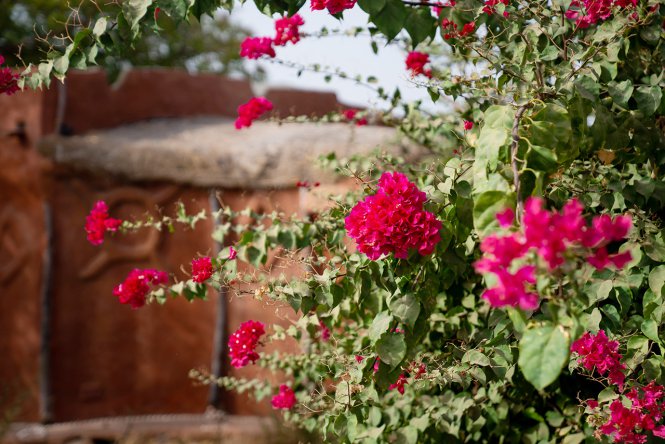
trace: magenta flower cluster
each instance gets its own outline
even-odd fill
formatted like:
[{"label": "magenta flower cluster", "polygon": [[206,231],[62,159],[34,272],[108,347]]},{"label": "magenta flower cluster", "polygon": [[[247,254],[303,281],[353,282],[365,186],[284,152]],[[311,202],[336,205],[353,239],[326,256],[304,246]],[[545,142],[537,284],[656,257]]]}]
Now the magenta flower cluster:
[{"label": "magenta flower cluster", "polygon": [[142,307],[146,301],[146,297],[151,290],[151,285],[160,285],[165,284],[168,280],[168,276],[165,272],[152,269],[133,269],[122,283],[116,286],[113,292],[115,296],[119,298],[119,302],[123,304],[128,304],[134,309]]},{"label": "magenta flower cluster", "polygon": [[240,326],[231,336],[228,342],[229,354],[231,361],[231,365],[236,368],[240,368],[256,361],[259,357],[256,348],[259,344],[261,336],[265,334],[265,327],[263,323],[257,321],[249,320],[240,325]]},{"label": "magenta flower cluster", "polygon": [[[614,443],[639,444],[645,444],[648,440],[649,431],[654,437],[665,438],[665,425],[657,423],[662,421],[665,415],[665,388],[652,381],[646,386],[633,387],[625,396],[630,402],[630,407],[619,399],[613,400],[609,407],[609,415],[606,420],[599,428],[596,433],[598,440],[603,435],[609,436]],[[599,404],[596,400],[590,400],[586,403],[596,414],[600,413]]]},{"label": "magenta flower cluster", "polygon": [[626,367],[620,362],[622,355],[618,353],[619,343],[616,341],[610,341],[602,329],[595,335],[587,332],[572,344],[571,351],[579,355],[578,363],[591,372],[595,370],[602,376],[607,376],[609,381],[622,389],[625,379],[623,371]]},{"label": "magenta flower cluster", "polygon": [[[536,265],[526,263],[525,256],[532,251],[543,261],[549,271],[553,271],[562,265],[568,257],[582,257],[597,269],[602,269],[612,265],[620,269],[632,259],[630,252],[610,254],[607,249],[608,244],[624,241],[632,225],[630,217],[626,216],[611,217],[607,215],[595,216],[589,226],[582,215],[583,207],[576,199],[569,200],[560,212],[546,210],[542,199],[531,197],[525,203],[521,231],[511,231],[505,234],[493,234],[482,240],[480,248],[484,256],[473,265],[478,273],[491,273],[496,276],[497,284],[483,293],[483,297],[494,307],[514,306],[527,310],[537,309],[539,302],[538,295],[530,289],[536,281]],[[502,228],[512,227],[514,220],[514,213],[510,208],[496,215]]]},{"label": "magenta flower cluster", "polygon": [[104,240],[104,236],[107,231],[114,232],[119,228],[122,223],[120,219],[110,218],[108,205],[103,201],[97,201],[86,218],[85,225],[85,229],[87,236],[87,240],[93,245],[97,246],[102,244]]},{"label": "magenta flower cluster", "polygon": [[327,9],[330,14],[337,14],[343,12],[344,10],[353,8],[355,5],[357,0],[311,0],[310,7],[312,11],[318,10],[322,10]]},{"label": "magenta flower cluster", "polygon": [[292,408],[296,403],[296,399],[294,391],[288,386],[282,383],[279,388],[279,393],[271,398],[271,403],[274,409],[283,409],[288,410]]},{"label": "magenta flower cluster", "polygon": [[432,76],[432,70],[424,67],[431,61],[428,54],[416,51],[409,52],[405,61],[406,67],[412,76],[423,75],[429,78],[433,77]]},{"label": "magenta flower cluster", "polygon": [[607,20],[613,14],[613,8],[622,8],[633,7],[637,4],[637,0],[572,0],[569,8],[565,14],[567,18],[576,21],[576,25],[580,28],[586,28],[601,21]]},{"label": "magenta flower cluster", "polygon": [[288,43],[296,44],[300,39],[299,27],[304,25],[304,20],[298,13],[290,17],[284,17],[275,21],[275,26],[276,34],[273,40],[274,44],[278,46],[284,46]]},{"label": "magenta flower cluster", "polygon": [[299,27],[304,25],[304,21],[300,15],[296,14],[292,16],[280,18],[275,21],[275,28],[276,34],[274,38],[266,37],[248,37],[241,43],[240,56],[251,59],[257,59],[265,55],[272,58],[277,55],[273,46],[284,46],[288,43],[297,43],[300,39]]},{"label": "magenta flower cluster", "polygon": [[406,259],[410,250],[415,248],[422,256],[431,254],[441,239],[440,232],[442,224],[433,213],[423,210],[427,195],[418,189],[416,185],[408,180],[405,175],[397,172],[384,172],[380,179],[377,193],[367,197],[353,208],[344,221],[348,235],[356,241],[358,250],[374,260],[391,253],[397,258]]},{"label": "magenta flower cluster", "polygon": [[238,116],[235,122],[235,128],[240,129],[244,127],[249,127],[252,125],[253,121],[257,119],[267,112],[273,110],[273,104],[267,99],[263,97],[252,97],[247,103],[243,104],[238,107]]},{"label": "magenta flower cluster", "polygon": [[214,271],[211,258],[209,257],[202,257],[197,259],[193,259],[191,263],[192,271],[192,277],[193,281],[198,283],[202,283],[208,280],[212,275]]},{"label": "magenta flower cluster", "polygon": [[[0,67],[0,94],[11,95],[19,91],[18,80],[20,76],[16,74],[8,67]],[[3,65],[5,61],[4,57],[0,54],[0,65]]]}]

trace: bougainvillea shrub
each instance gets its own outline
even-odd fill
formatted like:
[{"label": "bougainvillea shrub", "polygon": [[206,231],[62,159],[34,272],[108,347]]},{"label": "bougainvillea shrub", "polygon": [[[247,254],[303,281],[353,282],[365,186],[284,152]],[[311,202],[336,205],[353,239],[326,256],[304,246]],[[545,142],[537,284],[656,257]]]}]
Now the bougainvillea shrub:
[{"label": "bougainvillea shrub", "polygon": [[[398,74],[429,93],[430,101],[449,105],[445,114],[403,99],[400,91],[375,86],[375,79],[334,71],[321,74],[337,81],[353,81],[374,89],[383,108],[371,110],[346,109],[317,120],[359,131],[370,122],[390,126],[423,147],[427,154],[412,163],[384,154],[346,159],[323,158],[326,167],[355,179],[358,188],[331,198],[330,208],[308,217],[244,212],[253,222],[235,225],[239,240],[213,258],[192,251],[191,279],[179,282],[157,270],[135,270],[110,293],[135,308],[181,296],[202,304],[209,286],[217,289],[255,283],[254,297],[290,305],[299,319],[287,328],[250,318],[235,326],[227,345],[229,363],[242,374],[244,366],[260,366],[282,378],[279,384],[193,372],[193,377],[234,390],[253,391],[257,399],[268,398],[287,423],[311,433],[312,441],[377,443],[502,442],[549,443],[611,442],[634,443],[656,442],[665,436],[665,338],[663,333],[665,270],[665,195],[664,6],[662,0],[582,1],[255,0],[257,7],[275,20],[275,35],[249,37],[240,50],[249,63],[278,61],[281,47],[336,34],[334,30],[304,33],[302,9],[343,19],[349,10],[360,9],[368,15],[368,25],[352,35],[365,35],[380,58],[385,44],[402,47],[405,61]],[[155,7],[177,20],[196,18],[231,3],[214,0],[130,0],[112,15],[72,30],[72,41],[64,54],[52,53],[36,70],[29,67],[19,75],[3,67],[4,91],[48,85],[51,75],[62,79],[70,66],[94,64],[96,51],[129,51],[134,37],[154,30]],[[105,205],[97,204],[85,225],[89,240],[100,248],[108,230],[116,236],[145,226],[192,225],[203,217],[177,209],[177,215],[159,221],[115,220]],[[262,269],[270,251],[279,248],[295,253],[287,256],[306,270],[300,277],[268,276]],[[236,127],[248,132],[256,119],[265,118],[273,105],[258,96],[240,107]],[[223,242],[238,214],[227,208],[207,216],[221,220],[213,239]],[[304,345],[298,354],[266,353],[263,345],[289,338]],[[322,72],[321,67],[286,63],[299,72]],[[305,194],[320,184],[302,180],[293,184]],[[238,272],[237,260],[256,267],[250,272]],[[308,120],[290,117],[283,125]]]}]

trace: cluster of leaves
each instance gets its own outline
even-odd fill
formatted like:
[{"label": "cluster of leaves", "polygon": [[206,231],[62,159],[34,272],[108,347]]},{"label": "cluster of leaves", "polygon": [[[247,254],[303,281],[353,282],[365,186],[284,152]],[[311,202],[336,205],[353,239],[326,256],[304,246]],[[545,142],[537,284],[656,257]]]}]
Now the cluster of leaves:
[{"label": "cluster of leaves", "polygon": [[[447,97],[462,101],[466,107],[459,119],[429,115],[416,106],[405,106],[403,120],[385,119],[432,150],[434,156],[420,163],[407,164],[396,158],[357,159],[347,163],[329,156],[327,163],[359,181],[362,190],[334,198],[332,208],[305,220],[224,210],[212,216],[222,220],[213,237],[220,242],[232,233],[239,258],[255,267],[255,272],[238,271],[237,262],[215,258],[218,270],[211,284],[247,291],[244,283],[255,284],[254,296],[285,302],[300,316],[290,328],[274,327],[270,340],[292,339],[303,343],[302,355],[264,354],[256,364],[290,375],[300,403],[284,417],[330,442],[594,442],[594,425],[587,422],[580,400],[592,398],[603,402],[620,396],[618,389],[579,370],[569,346],[586,331],[603,330],[619,342],[626,369],[626,386],[655,381],[665,383],[663,320],[665,308],[665,242],[663,238],[665,142],[663,0],[643,0],[584,30],[565,17],[571,2],[564,0],[513,1],[496,5],[496,13],[487,15],[480,0],[462,0],[434,15],[428,2],[393,0],[360,0],[357,5],[369,14],[369,33],[433,51],[447,45],[448,67],[435,67],[433,78],[424,83],[434,101]],[[634,259],[621,270],[597,270],[580,262],[537,278],[541,307],[531,314],[515,308],[493,309],[480,297],[488,285],[473,269],[483,237],[499,228],[494,215],[508,207],[517,209],[528,196],[542,196],[555,209],[576,196],[591,214],[630,214],[635,225],[624,248],[630,249]],[[385,170],[399,170],[408,174],[428,196],[427,208],[443,222],[442,239],[433,255],[396,259],[390,256],[374,261],[351,250],[345,237],[344,218],[362,195],[374,192],[375,179]],[[72,60],[90,64],[98,50],[123,53],[140,34],[154,26],[155,7],[178,20],[213,12],[222,3],[215,0],[126,0],[117,13],[80,30],[64,53],[39,64],[39,72],[22,78],[29,86],[38,86],[52,74],[62,78]],[[273,274],[264,265],[275,251],[304,270],[298,277]],[[265,13],[294,13],[304,6],[304,0],[255,0]],[[254,391],[259,399],[272,390],[263,382],[226,377],[217,382],[228,388]],[[479,32],[443,41],[440,23],[444,18],[460,25],[474,21]],[[188,281],[170,288],[171,295],[183,292],[189,299],[205,297],[205,286]],[[461,117],[477,122],[475,130],[461,131]],[[406,382],[404,395],[393,387],[401,376]],[[179,217],[187,224],[197,222],[183,214]],[[322,336],[322,325],[332,333],[330,338]],[[425,365],[424,375],[413,370]],[[250,223],[235,223],[240,216]]]},{"label": "cluster of leaves", "polygon": [[61,78],[69,68],[83,68],[95,64],[105,67],[112,80],[123,69],[130,67],[156,66],[185,67],[190,70],[223,73],[246,73],[238,54],[241,40],[247,35],[247,31],[229,22],[228,16],[199,16],[199,20],[183,21],[183,15],[171,15],[173,10],[180,8],[182,14],[188,9],[184,2],[168,2],[160,7],[166,9],[155,14],[156,7],[151,8],[151,24],[132,31],[125,29],[126,22],[133,19],[140,10],[137,4],[122,6],[120,2],[85,0],[76,4],[66,0],[3,0],[0,4],[0,54],[4,55],[9,66],[24,67],[40,66],[37,72],[30,77],[27,84],[32,87],[48,86],[51,75]]}]

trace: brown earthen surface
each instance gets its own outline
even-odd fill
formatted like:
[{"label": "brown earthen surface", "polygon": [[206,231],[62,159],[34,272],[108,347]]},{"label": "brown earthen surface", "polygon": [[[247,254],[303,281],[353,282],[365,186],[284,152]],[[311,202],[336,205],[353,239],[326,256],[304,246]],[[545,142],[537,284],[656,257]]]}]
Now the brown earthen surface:
[{"label": "brown earthen surface", "polygon": [[39,419],[39,395],[40,301],[45,241],[43,177],[48,165],[35,151],[31,144],[41,135],[41,92],[29,92],[12,96],[0,95],[0,412],[12,418]]},{"label": "brown earthen surface", "polygon": [[[237,106],[252,96],[248,83],[211,76],[191,76],[183,71],[147,70],[130,72],[120,84],[109,87],[102,72],[72,73],[63,89],[54,81],[48,92],[27,92],[8,97],[0,95],[0,416],[17,410],[11,420],[40,421],[39,389],[40,336],[42,315],[40,304],[46,237],[44,209],[48,203],[53,212],[53,264],[50,288],[52,316],[48,346],[51,356],[49,374],[55,422],[107,416],[161,413],[199,413],[205,410],[208,387],[195,387],[187,375],[191,368],[210,368],[217,298],[211,293],[211,300],[189,303],[180,297],[162,306],[149,306],[137,311],[119,303],[111,292],[132,268],[161,268],[183,279],[192,257],[212,250],[211,222],[200,223],[194,231],[178,227],[174,234],[146,233],[110,238],[100,247],[92,247],[85,239],[83,223],[95,200],[106,199],[114,217],[139,217],[161,206],[172,215],[174,201],[181,199],[191,213],[208,207],[208,190],[175,184],[153,184],[125,182],[102,174],[91,177],[61,166],[54,168],[34,152],[34,145],[41,136],[52,133],[60,120],[65,130],[78,134],[154,118],[208,115],[235,117]],[[229,190],[222,193],[225,203],[238,210],[249,206],[257,211],[302,212],[302,191],[287,189],[278,192]],[[268,305],[245,296],[231,295],[227,326],[230,333],[247,318],[287,326],[294,315],[290,308]],[[281,114],[321,114],[339,108],[331,95],[277,91],[271,96]],[[257,406],[253,400],[237,395],[224,394],[229,412],[275,415],[267,401]],[[284,376],[259,373],[255,366],[231,373],[242,377],[267,377],[275,387],[284,381]],[[267,265],[280,272],[296,273],[300,271],[283,263],[276,251]],[[295,343],[268,344],[266,350],[297,351]],[[66,100],[58,102],[58,93],[66,89]]]},{"label": "brown earthen surface", "polygon": [[142,217],[146,212],[154,213],[158,205],[172,211],[175,200],[183,201],[191,213],[207,207],[208,193],[199,190],[183,189],[170,185],[129,186],[92,180],[66,177],[56,179],[51,197],[54,210],[55,244],[51,374],[55,419],[61,421],[116,415],[175,412],[201,412],[205,409],[207,390],[203,387],[194,387],[187,373],[193,367],[210,365],[212,352],[212,334],[216,315],[209,303],[189,303],[182,298],[169,301],[165,306],[149,305],[137,311],[118,303],[111,290],[134,268],[155,268],[173,273],[180,279],[186,278],[179,269],[183,263],[186,269],[192,257],[211,248],[210,223],[205,221],[192,230],[179,227],[171,236],[152,230],[130,235],[111,237],[102,246],[94,247],[87,243],[81,225],[94,202],[100,199],[107,201],[112,215],[125,219]]},{"label": "brown earthen surface", "polygon": [[298,437],[294,431],[283,428],[276,420],[271,418],[228,416],[212,417],[205,415],[154,415],[145,417],[129,417],[107,418],[85,421],[47,425],[25,423],[12,425],[4,439],[0,436],[0,442],[7,444],[93,444],[103,442],[115,442],[125,444],[146,444],[150,443],[169,444],[195,443],[200,444],[286,444],[296,442]]},{"label": "brown earthen surface", "polygon": [[58,87],[56,83],[46,92],[45,135],[55,131],[54,124],[58,107],[58,97],[65,94],[62,122],[68,133],[81,134],[93,129],[103,129],[155,118],[209,115],[235,116],[237,107],[253,96],[248,82],[243,80],[234,80],[211,74],[201,74],[193,76],[184,71],[160,69],[142,69],[130,71],[122,76],[115,84],[109,86],[105,73],[98,71],[73,72],[69,74],[63,87]]}]

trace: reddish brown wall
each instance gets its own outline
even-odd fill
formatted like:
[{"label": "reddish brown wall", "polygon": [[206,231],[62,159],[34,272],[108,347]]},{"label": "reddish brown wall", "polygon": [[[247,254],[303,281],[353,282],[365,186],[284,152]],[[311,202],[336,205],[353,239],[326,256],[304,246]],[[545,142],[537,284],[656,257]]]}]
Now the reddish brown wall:
[{"label": "reddish brown wall", "polygon": [[[36,153],[33,146],[40,136],[52,132],[58,119],[58,95],[67,90],[62,123],[75,133],[117,126],[151,118],[202,115],[236,116],[236,107],[252,96],[248,83],[209,75],[193,77],[181,71],[148,70],[130,72],[118,86],[108,86],[102,72],[72,73],[63,89],[54,84],[51,90],[0,97],[0,416],[6,411],[1,392],[11,386],[15,393],[26,394],[17,420],[39,420],[40,289],[42,282],[42,259],[46,246],[43,204],[52,207],[54,233],[51,296],[52,309],[50,378],[55,421],[61,421],[102,416],[171,412],[204,412],[208,387],[194,387],[187,373],[192,368],[210,368],[215,318],[215,294],[206,302],[186,303],[182,298],[168,302],[166,306],[149,306],[137,311],[118,303],[111,291],[133,267],[156,267],[184,277],[179,267],[187,268],[193,256],[211,251],[210,222],[204,222],[195,231],[178,229],[175,234],[143,233],[126,237],[114,237],[98,248],[86,243],[83,222],[96,199],[107,200],[115,217],[139,217],[161,205],[169,210],[177,199],[186,203],[190,212],[209,207],[207,190],[187,188],[172,184],[132,184],[110,177],[93,177],[61,167],[53,167]],[[299,200],[297,189],[271,193],[227,190],[223,194],[224,202],[236,210],[249,206],[255,210],[297,212]],[[268,93],[282,117],[291,112],[320,115],[340,107],[332,95],[297,93],[280,90]],[[250,298],[231,297],[227,329],[231,331],[248,318],[287,325],[291,310],[265,305]],[[243,414],[272,412],[266,402],[259,406],[243,397],[225,393],[225,403],[230,412]],[[8,136],[21,121],[25,123],[26,137]],[[248,368],[232,374],[248,377],[257,375],[256,369]],[[270,380],[276,385],[283,381],[278,374]],[[280,344],[284,350],[294,350],[294,344]]]},{"label": "reddish brown wall", "polygon": [[235,116],[238,105],[248,100],[252,95],[248,81],[227,79],[216,75],[199,75],[194,77],[183,71],[158,69],[132,70],[126,74],[114,85],[109,85],[104,73],[100,71],[76,72],[69,75],[64,87],[52,87],[46,94],[45,133],[53,132],[56,115],[58,96],[64,93],[66,97],[62,122],[73,134],[80,134],[93,129],[104,129],[148,119],[156,118],[207,115]]},{"label": "reddish brown wall", "polygon": [[[40,292],[42,269],[42,257],[45,247],[43,173],[46,164],[29,146],[40,134],[40,116],[41,112],[40,93],[30,92],[9,97],[0,95],[0,412],[9,412],[25,419],[38,419],[39,393],[38,375],[40,339],[39,335],[40,313]],[[23,123],[26,132],[23,136],[18,130]]]},{"label": "reddish brown wall", "polygon": [[150,305],[138,310],[119,304],[111,291],[134,268],[156,268],[174,274],[180,279],[186,278],[180,270],[180,264],[186,264],[198,253],[211,250],[210,222],[201,223],[193,230],[179,229],[171,235],[150,230],[132,235],[110,237],[100,248],[87,244],[80,224],[96,200],[102,199],[108,203],[112,214],[128,219],[141,217],[148,211],[153,213],[158,205],[172,211],[176,200],[182,200],[192,213],[208,208],[206,192],[167,185],[133,186],[87,178],[72,178],[66,175],[56,180],[51,197],[55,210],[55,254],[52,343],[53,360],[51,369],[55,419],[66,420],[117,415],[175,412],[202,412],[206,404],[207,389],[193,387],[187,373],[193,367],[210,365],[215,317],[214,301],[190,303],[181,298],[171,301],[164,306]]}]

